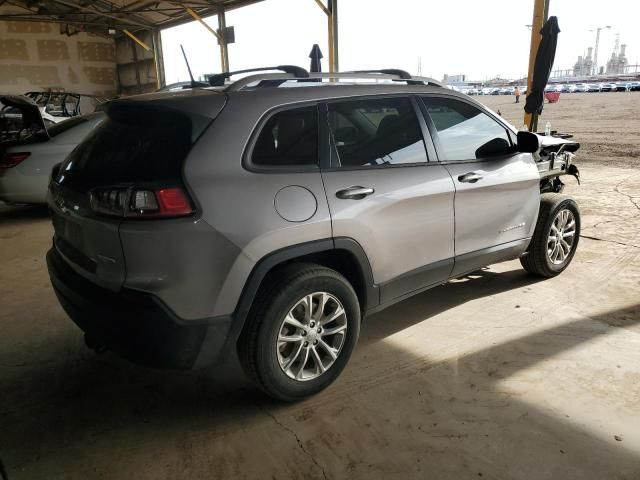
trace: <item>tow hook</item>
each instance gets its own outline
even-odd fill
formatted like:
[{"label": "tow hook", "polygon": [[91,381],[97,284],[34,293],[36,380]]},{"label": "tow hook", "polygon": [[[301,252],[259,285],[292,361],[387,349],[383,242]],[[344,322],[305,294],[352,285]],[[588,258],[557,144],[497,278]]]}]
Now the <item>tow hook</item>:
[{"label": "tow hook", "polygon": [[93,337],[88,334],[85,333],[84,338],[85,345],[90,349],[94,351],[95,351],[96,354],[101,354],[106,352],[107,348],[96,341]]}]

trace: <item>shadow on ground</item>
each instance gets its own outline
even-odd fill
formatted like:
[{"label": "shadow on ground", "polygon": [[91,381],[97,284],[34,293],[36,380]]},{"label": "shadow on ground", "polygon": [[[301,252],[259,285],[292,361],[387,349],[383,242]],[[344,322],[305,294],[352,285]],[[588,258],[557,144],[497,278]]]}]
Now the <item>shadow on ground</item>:
[{"label": "shadow on ground", "polygon": [[[608,478],[639,478],[640,458],[615,444],[605,443],[571,420],[552,416],[526,400],[500,395],[500,381],[609,332],[615,327],[636,325],[640,320],[640,306],[569,322],[472,353],[450,362],[433,362],[391,345],[380,346],[378,341],[470,300],[528,286],[537,281],[519,270],[497,273],[486,270],[414,297],[367,320],[355,361],[374,347],[395,364],[411,364],[410,370],[388,371],[379,362],[369,371],[358,375],[346,373],[331,389],[301,404],[289,406],[275,403],[246,383],[235,360],[208,372],[164,372],[132,366],[109,354],[97,357],[82,348],[80,332],[70,327],[50,331],[43,362],[0,364],[0,426],[0,450],[11,480],[22,478],[87,478],[98,469],[104,478],[144,478],[211,478],[225,478],[244,474],[256,478],[342,478],[347,475],[366,476],[363,467],[371,468],[388,456],[397,454],[404,477],[420,476],[401,460],[415,448],[415,454],[440,478],[460,478],[475,469],[489,479],[491,470],[507,472],[513,463],[522,467],[519,474],[501,478],[534,478],[522,472],[538,471],[536,478],[579,478],[580,471],[591,478],[603,471],[601,458],[619,467]],[[394,414],[411,420],[402,435],[394,436]],[[328,430],[325,417],[344,418],[344,425]],[[127,458],[168,458],[125,466]],[[423,390],[419,394],[398,398],[398,394],[417,385]],[[485,425],[485,435],[463,425]],[[318,447],[337,442],[342,446],[335,449]],[[373,422],[374,434],[363,425]],[[241,460],[228,454],[242,451]],[[29,348],[29,339],[23,339],[22,348]],[[360,432],[350,430],[350,420]],[[308,435],[293,432],[300,428]],[[278,418],[286,418],[287,428]]]},{"label": "shadow on ground", "polygon": [[47,207],[43,205],[33,206],[25,205],[11,206],[0,202],[0,228],[5,224],[15,225],[25,222],[29,222],[48,218],[49,215]]}]

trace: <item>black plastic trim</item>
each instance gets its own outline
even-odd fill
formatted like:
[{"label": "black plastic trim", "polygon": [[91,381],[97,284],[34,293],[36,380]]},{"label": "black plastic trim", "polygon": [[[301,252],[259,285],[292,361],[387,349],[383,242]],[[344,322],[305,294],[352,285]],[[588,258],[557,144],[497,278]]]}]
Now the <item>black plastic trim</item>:
[{"label": "black plastic trim", "polygon": [[417,95],[411,95],[410,97],[414,110],[419,122],[424,142],[427,152],[427,159],[432,164],[437,164],[438,158],[433,140],[424,115],[422,109],[422,103]]},{"label": "black plastic trim", "polygon": [[293,74],[295,78],[309,78],[309,72],[303,68],[293,65],[278,65],[280,66],[252,68],[209,75],[207,75],[207,81],[209,86],[224,86],[224,81],[234,75],[245,73],[251,73],[256,72],[278,70],[289,74]]},{"label": "black plastic trim", "polygon": [[220,353],[231,324],[231,317],[219,317],[191,323],[182,321],[153,295],[122,288],[118,293],[105,289],[85,279],[69,267],[54,247],[47,254],[47,264],[52,285],[60,303],[69,316],[85,333],[93,344],[106,347],[137,363],[154,367],[187,369],[193,367],[200,352],[205,338],[209,332],[215,332],[219,340],[213,347]]},{"label": "black plastic trim", "polygon": [[366,296],[363,308],[365,311],[380,303],[380,297],[379,288],[375,283],[372,269],[368,257],[360,244],[354,239],[347,237],[335,237],[334,240],[335,249],[348,251],[355,256],[361,269],[361,273],[365,281],[365,292]]},{"label": "black plastic trim", "polygon": [[322,239],[288,247],[278,250],[268,255],[259,261],[251,272],[240,297],[237,307],[232,316],[233,320],[221,357],[227,356],[235,346],[244,326],[245,321],[258,291],[266,275],[273,269],[286,262],[312,254],[336,250],[346,250],[355,256],[360,266],[362,275],[365,280],[366,296],[362,310],[368,310],[379,303],[379,295],[378,288],[374,283],[372,270],[368,258],[359,243],[350,238],[338,237],[334,239]]},{"label": "black plastic trim", "polygon": [[397,298],[405,298],[405,295],[410,294],[415,291],[425,289],[431,286],[440,284],[448,280],[452,272],[454,265],[454,258],[448,258],[407,272],[380,285],[380,290],[381,304],[387,304],[394,301]]},{"label": "black plastic trim", "polygon": [[530,238],[524,238],[475,251],[456,256],[454,266],[451,274],[452,279],[474,271],[485,266],[505,261],[519,258],[526,250],[530,242]]}]

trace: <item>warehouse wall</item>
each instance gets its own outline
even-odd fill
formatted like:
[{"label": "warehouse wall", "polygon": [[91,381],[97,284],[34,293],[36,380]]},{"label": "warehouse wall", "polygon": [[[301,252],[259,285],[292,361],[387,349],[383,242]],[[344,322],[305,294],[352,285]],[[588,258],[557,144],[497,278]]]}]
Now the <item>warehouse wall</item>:
[{"label": "warehouse wall", "polygon": [[116,94],[117,84],[115,42],[111,39],[83,33],[68,36],[60,34],[60,28],[57,24],[29,22],[0,21],[0,93],[12,93],[21,94],[31,90],[62,89],[79,93],[112,96]]},{"label": "warehouse wall", "polygon": [[[157,74],[153,50],[148,51],[140,46],[127,36],[119,36],[116,41],[116,51],[117,73],[121,95],[128,95],[151,92],[155,91],[158,87],[157,78]],[[135,34],[139,39],[152,48],[154,44],[153,34],[149,31],[136,31]]]}]

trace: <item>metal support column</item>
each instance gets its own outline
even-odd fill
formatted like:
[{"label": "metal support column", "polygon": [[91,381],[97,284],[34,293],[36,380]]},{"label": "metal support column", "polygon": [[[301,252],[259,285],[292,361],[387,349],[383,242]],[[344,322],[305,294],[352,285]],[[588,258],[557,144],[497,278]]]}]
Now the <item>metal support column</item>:
[{"label": "metal support column", "polygon": [[329,73],[339,72],[338,35],[338,0],[327,0],[328,2],[326,7],[322,1],[323,0],[314,0],[327,16],[328,28],[329,65]]},{"label": "metal support column", "polygon": [[339,51],[338,44],[339,46],[338,37],[338,0],[328,0],[328,5],[329,15],[328,22],[330,50],[329,49],[330,57],[330,72],[339,72]]},{"label": "metal support column", "polygon": [[137,88],[137,92],[138,94],[142,93],[141,77],[140,76],[138,58],[136,47],[136,44],[132,42],[133,43],[130,43],[132,51],[133,65],[135,69],[135,73]]},{"label": "metal support column", "polygon": [[223,72],[228,72],[229,70],[228,52],[224,29],[226,26],[226,20],[224,8],[219,8],[217,16],[218,18],[219,32],[210,27],[202,18],[199,14],[189,7],[185,7],[185,10],[197,21],[213,35],[215,36],[220,46],[221,66]]},{"label": "metal support column", "polygon": [[163,55],[162,48],[161,35],[159,30],[154,30],[152,33],[152,40],[154,56],[154,60],[157,80],[157,85],[158,89],[162,88],[166,83],[165,76]]},{"label": "metal support column", "polygon": [[224,8],[220,8],[217,15],[218,21],[218,39],[220,46],[221,64],[222,72],[230,72],[229,63],[228,48],[226,34],[226,21],[225,12]]},{"label": "metal support column", "polygon": [[[529,64],[527,83],[527,92],[531,92],[536,55],[542,38],[540,31],[546,20],[546,16],[548,13],[548,7],[550,0],[535,0],[531,32],[531,38]],[[524,124],[528,127],[530,131],[534,131],[537,127],[537,115],[525,113],[524,118]]]}]

